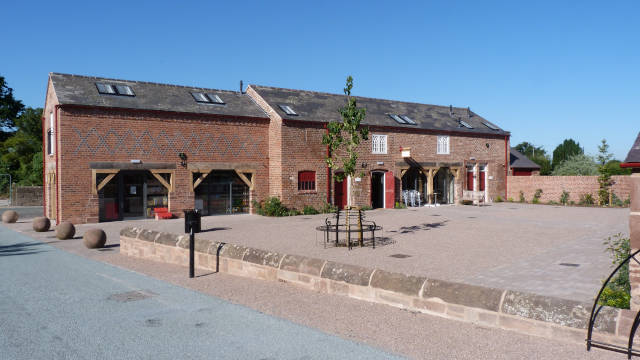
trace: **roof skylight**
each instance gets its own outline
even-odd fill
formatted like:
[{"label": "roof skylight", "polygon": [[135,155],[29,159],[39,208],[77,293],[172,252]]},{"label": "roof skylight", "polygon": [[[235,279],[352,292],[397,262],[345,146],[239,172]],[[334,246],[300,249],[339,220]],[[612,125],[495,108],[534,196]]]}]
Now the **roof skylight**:
[{"label": "roof skylight", "polygon": [[208,103],[212,102],[211,101],[204,93],[198,92],[191,92],[191,94],[197,102]]},{"label": "roof skylight", "polygon": [[99,82],[95,84],[100,94],[116,95],[129,96],[135,96],[135,94],[130,86],[126,85],[115,84],[101,83]]},{"label": "roof skylight", "polygon": [[400,119],[401,117],[407,124],[416,125],[416,122],[411,119],[411,118],[406,115],[400,115]]},{"label": "roof skylight", "polygon": [[388,114],[389,118],[390,117],[398,123],[401,124],[410,124],[402,118],[396,114]]},{"label": "roof skylight", "polygon": [[116,94],[115,88],[113,85],[109,84],[100,83],[96,83],[96,85],[100,94]]},{"label": "roof skylight", "polygon": [[288,115],[297,116],[298,114],[288,105],[279,105],[280,108]]},{"label": "roof skylight", "polygon": [[499,128],[494,125],[487,122],[483,122],[484,125],[493,130],[500,130]]},{"label": "roof skylight", "polygon": [[460,125],[469,129],[473,129],[473,127],[463,120],[459,120]]},{"label": "roof skylight", "polygon": [[225,104],[225,102],[216,94],[214,94],[208,93],[207,96],[211,101],[212,102],[216,104]]}]

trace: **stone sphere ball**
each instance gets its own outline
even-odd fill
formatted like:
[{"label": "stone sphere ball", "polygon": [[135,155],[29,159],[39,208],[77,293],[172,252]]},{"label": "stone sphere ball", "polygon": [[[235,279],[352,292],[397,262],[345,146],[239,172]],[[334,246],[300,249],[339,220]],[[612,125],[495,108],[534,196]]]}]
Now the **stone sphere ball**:
[{"label": "stone sphere ball", "polygon": [[38,217],[33,219],[32,223],[32,227],[34,231],[39,232],[45,232],[49,230],[51,225],[50,220],[46,217]]},{"label": "stone sphere ball", "polygon": [[101,229],[89,229],[84,233],[83,240],[85,246],[90,249],[95,249],[104,247],[106,240],[106,233]]},{"label": "stone sphere ball", "polygon": [[56,226],[56,237],[61,240],[70,239],[74,237],[76,231],[75,227],[72,223],[68,222],[62,222],[62,223]]},{"label": "stone sphere ball", "polygon": [[13,210],[6,210],[8,211],[4,211],[2,215],[2,221],[5,223],[14,223],[18,220],[18,216],[19,217],[17,212]]}]

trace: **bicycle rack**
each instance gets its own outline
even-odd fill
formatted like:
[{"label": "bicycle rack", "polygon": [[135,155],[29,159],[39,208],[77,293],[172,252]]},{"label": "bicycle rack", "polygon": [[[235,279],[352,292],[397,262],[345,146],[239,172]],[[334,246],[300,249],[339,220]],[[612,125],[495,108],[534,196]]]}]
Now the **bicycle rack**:
[{"label": "bicycle rack", "polygon": [[589,321],[588,332],[586,341],[587,345],[587,351],[590,351],[591,347],[603,349],[615,352],[627,354],[629,360],[634,356],[640,356],[640,351],[633,349],[633,342],[636,331],[640,323],[640,310],[636,315],[632,324],[629,336],[628,345],[626,348],[618,345],[592,340],[593,329],[597,317],[604,305],[597,305],[604,290],[610,281],[623,265],[627,263],[632,259],[640,265],[640,261],[634,257],[640,252],[640,249],[631,254],[622,262],[616,267],[603,284],[595,300],[591,311],[591,315]]}]

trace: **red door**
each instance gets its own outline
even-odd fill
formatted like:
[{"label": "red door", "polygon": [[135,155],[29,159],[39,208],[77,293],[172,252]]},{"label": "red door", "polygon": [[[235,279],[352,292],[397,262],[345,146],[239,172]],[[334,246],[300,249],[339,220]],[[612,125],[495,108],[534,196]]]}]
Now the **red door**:
[{"label": "red door", "polygon": [[395,194],[395,177],[391,171],[387,171],[384,176],[385,176],[385,208],[394,208]]},{"label": "red door", "polygon": [[479,180],[479,191],[485,191],[485,185],[486,169],[485,171],[484,169],[479,172],[480,179]]},{"label": "red door", "polygon": [[347,204],[347,195],[348,197],[347,188],[347,181],[346,177],[341,183],[334,179],[334,202],[335,206],[339,209],[343,209]]},{"label": "red door", "polygon": [[474,190],[474,176],[473,169],[467,169],[467,190],[472,191]]}]

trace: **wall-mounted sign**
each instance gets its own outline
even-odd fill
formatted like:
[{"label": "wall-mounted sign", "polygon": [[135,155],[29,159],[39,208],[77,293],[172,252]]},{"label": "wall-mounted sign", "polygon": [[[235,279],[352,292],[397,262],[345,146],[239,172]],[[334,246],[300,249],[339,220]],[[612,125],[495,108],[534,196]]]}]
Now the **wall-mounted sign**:
[{"label": "wall-mounted sign", "polygon": [[401,150],[401,154],[403,158],[407,158],[411,157],[410,150],[409,148],[406,148]]}]

